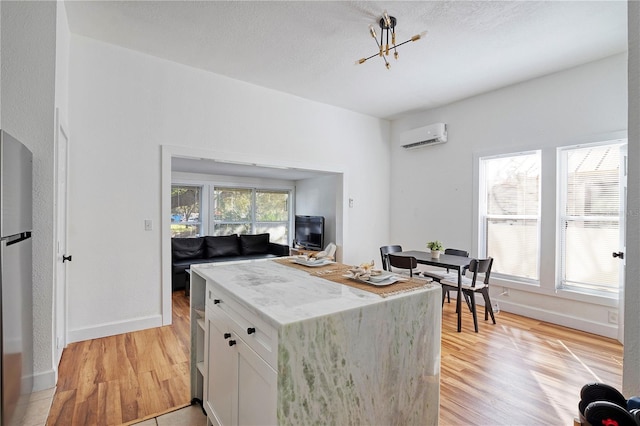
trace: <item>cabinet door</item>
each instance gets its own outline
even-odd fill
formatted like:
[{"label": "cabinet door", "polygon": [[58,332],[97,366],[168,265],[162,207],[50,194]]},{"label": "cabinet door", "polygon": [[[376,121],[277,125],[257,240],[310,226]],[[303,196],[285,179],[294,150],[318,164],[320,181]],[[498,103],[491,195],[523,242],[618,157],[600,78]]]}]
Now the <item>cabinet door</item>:
[{"label": "cabinet door", "polygon": [[237,340],[235,336],[225,339],[224,335],[230,331],[225,328],[226,323],[213,316],[208,315],[206,328],[208,335],[208,352],[206,394],[205,398],[206,410],[215,417],[210,419],[215,424],[227,426],[235,424],[235,413],[237,409],[237,352],[234,347],[229,347],[229,341]]},{"label": "cabinet door", "polygon": [[243,426],[260,425],[275,425],[277,421],[277,373],[261,358],[243,342],[239,341],[237,347],[238,361],[238,424]]}]

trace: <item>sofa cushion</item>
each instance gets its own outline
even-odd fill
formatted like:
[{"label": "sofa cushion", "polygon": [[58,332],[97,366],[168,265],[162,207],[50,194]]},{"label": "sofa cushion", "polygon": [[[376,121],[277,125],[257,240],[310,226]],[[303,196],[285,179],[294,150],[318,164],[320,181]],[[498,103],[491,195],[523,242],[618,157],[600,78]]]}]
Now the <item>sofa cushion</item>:
[{"label": "sofa cushion", "polygon": [[269,253],[269,233],[262,233],[264,234],[250,235],[240,235],[239,240],[240,238],[241,255],[259,254],[264,254]]},{"label": "sofa cushion", "polygon": [[191,259],[195,259],[202,258],[204,253],[203,238],[172,238],[172,251],[174,260]]},{"label": "sofa cushion", "polygon": [[206,256],[204,257],[210,258],[222,256],[233,256],[241,254],[237,234],[225,236],[205,236],[206,248]]}]

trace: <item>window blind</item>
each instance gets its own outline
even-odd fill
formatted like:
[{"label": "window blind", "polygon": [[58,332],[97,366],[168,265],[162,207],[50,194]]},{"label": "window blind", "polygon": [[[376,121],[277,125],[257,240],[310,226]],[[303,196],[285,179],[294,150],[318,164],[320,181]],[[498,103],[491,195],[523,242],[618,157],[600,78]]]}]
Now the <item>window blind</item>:
[{"label": "window blind", "polygon": [[534,152],[498,157],[481,159],[481,167],[483,171],[484,189],[484,225],[485,250],[487,255],[494,258],[493,272],[497,274],[535,280],[539,279],[539,253],[540,177],[540,152]]}]

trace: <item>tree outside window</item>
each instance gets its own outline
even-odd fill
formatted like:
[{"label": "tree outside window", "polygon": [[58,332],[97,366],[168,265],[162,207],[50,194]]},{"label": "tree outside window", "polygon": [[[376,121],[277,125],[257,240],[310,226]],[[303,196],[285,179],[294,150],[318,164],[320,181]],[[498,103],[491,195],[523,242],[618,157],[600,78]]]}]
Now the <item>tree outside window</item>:
[{"label": "tree outside window", "polygon": [[171,237],[196,237],[202,234],[201,230],[202,224],[200,217],[201,188],[198,186],[172,185],[171,202]]},{"label": "tree outside window", "polygon": [[212,203],[213,207],[214,235],[249,234],[270,233],[270,241],[284,244],[288,244],[288,235],[290,214],[289,209],[289,201],[290,195],[289,191],[266,190],[251,188],[236,188],[214,187]]}]

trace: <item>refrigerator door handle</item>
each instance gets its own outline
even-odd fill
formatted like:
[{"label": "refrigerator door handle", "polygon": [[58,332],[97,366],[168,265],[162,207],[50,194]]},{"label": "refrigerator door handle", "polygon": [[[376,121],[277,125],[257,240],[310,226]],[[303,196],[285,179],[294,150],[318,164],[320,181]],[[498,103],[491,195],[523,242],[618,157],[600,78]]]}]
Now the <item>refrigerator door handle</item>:
[{"label": "refrigerator door handle", "polygon": [[26,231],[28,232],[24,232],[7,237],[2,238],[2,240],[6,241],[6,245],[9,246],[21,242],[30,238],[31,238],[31,231]]}]

